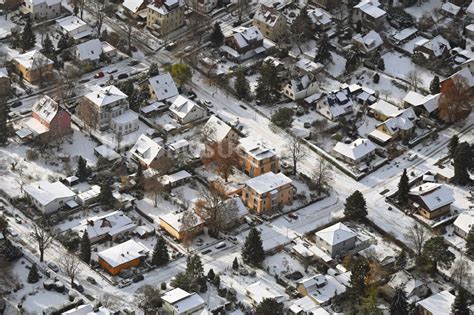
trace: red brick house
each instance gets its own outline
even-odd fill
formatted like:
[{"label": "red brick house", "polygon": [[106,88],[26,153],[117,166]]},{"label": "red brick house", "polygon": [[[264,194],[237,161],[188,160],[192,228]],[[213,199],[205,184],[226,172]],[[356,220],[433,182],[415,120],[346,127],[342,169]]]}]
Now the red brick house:
[{"label": "red brick house", "polygon": [[34,105],[32,111],[32,116],[25,124],[27,128],[31,130],[34,136],[42,136],[48,134],[64,134],[70,132],[71,128],[71,115],[63,109],[58,103],[48,96],[44,94]]}]

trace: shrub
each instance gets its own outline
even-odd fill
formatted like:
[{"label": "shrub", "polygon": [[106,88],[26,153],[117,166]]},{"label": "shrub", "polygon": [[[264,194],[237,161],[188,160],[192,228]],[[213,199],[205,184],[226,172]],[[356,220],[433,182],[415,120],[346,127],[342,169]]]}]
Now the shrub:
[{"label": "shrub", "polygon": [[37,152],[34,150],[28,149],[26,152],[26,159],[29,161],[33,161],[37,160],[39,156],[38,152]]}]

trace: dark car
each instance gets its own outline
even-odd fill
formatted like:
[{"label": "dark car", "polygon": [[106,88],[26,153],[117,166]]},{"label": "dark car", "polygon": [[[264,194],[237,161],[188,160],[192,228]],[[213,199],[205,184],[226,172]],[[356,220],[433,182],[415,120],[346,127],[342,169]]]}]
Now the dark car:
[{"label": "dark car", "polygon": [[128,74],[124,73],[120,74],[119,74],[117,78],[120,80],[128,78]]},{"label": "dark car", "polygon": [[22,102],[21,101],[17,101],[11,104],[12,109],[13,108],[16,108],[22,105]]},{"label": "dark car", "polygon": [[203,253],[204,255],[209,253],[213,251],[210,249],[205,249],[207,250],[202,251],[202,255]]},{"label": "dark car", "polygon": [[139,282],[144,280],[144,276],[142,275],[135,275],[137,276],[133,277],[132,281],[135,283]]},{"label": "dark car", "polygon": [[105,74],[101,71],[99,72],[94,75],[94,78],[101,78],[105,76]]},{"label": "dark car", "polygon": [[128,64],[128,66],[134,66],[139,64],[140,62],[136,60],[131,60]]},{"label": "dark car", "polygon": [[79,292],[82,293],[84,292],[84,288],[81,284],[76,281],[74,281],[72,287]]},{"label": "dark car", "polygon": [[96,282],[95,278],[88,276],[86,279],[88,282],[94,285],[98,284],[97,283],[97,280]]}]

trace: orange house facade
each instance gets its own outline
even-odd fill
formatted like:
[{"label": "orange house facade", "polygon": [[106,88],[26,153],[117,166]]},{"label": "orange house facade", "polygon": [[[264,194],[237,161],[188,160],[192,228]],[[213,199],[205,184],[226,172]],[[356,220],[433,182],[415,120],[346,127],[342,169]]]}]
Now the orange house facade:
[{"label": "orange house facade", "polygon": [[242,192],[242,202],[249,208],[259,214],[271,211],[276,210],[284,205],[291,204],[294,198],[295,189],[290,178],[281,173],[276,174],[272,172],[269,172],[249,180],[244,188]]},{"label": "orange house facade", "polygon": [[238,152],[239,160],[239,167],[244,173],[250,177],[256,177],[269,172],[277,173],[280,172],[279,160],[274,150],[268,147],[264,144],[255,140],[255,139],[248,137],[239,140]]},{"label": "orange house facade", "polygon": [[160,227],[177,240],[180,241],[184,239],[187,236],[191,238],[202,233],[205,224],[198,215],[195,215],[196,221],[194,226],[186,230],[183,226],[182,222],[183,213],[176,214],[172,213],[159,217],[159,223]]},{"label": "orange house facade", "polygon": [[139,266],[148,255],[149,250],[146,246],[139,242],[132,240],[130,240],[115,246],[107,249],[98,253],[98,261],[100,266],[110,274],[114,276],[119,274],[123,270],[133,267]]}]

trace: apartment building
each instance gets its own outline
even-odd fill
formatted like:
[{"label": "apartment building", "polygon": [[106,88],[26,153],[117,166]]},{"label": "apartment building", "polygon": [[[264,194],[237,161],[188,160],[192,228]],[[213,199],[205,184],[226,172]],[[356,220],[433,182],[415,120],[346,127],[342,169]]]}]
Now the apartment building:
[{"label": "apartment building", "polygon": [[250,177],[255,177],[268,172],[278,173],[280,170],[278,157],[274,149],[269,147],[262,142],[252,137],[239,139],[237,151],[239,156],[239,164],[242,171]]},{"label": "apartment building", "polygon": [[279,41],[284,39],[288,31],[288,29],[285,17],[277,10],[272,7],[267,6],[262,4],[257,11],[253,19],[253,25],[257,27],[264,36],[265,37],[273,41]]},{"label": "apartment building", "polygon": [[156,0],[148,5],[147,20],[147,27],[157,32],[161,35],[166,35],[171,32],[177,29],[185,24],[185,18],[184,13],[185,9],[184,5],[184,1],[178,0]]}]

